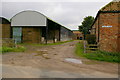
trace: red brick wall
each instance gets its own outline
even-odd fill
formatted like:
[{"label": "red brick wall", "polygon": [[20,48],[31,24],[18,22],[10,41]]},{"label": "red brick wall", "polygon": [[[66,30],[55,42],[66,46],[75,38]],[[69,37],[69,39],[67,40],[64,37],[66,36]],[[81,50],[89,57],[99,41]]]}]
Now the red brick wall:
[{"label": "red brick wall", "polygon": [[[100,31],[99,36],[99,40],[100,48],[99,46],[100,50],[102,50],[111,52],[115,52],[119,50],[117,50],[118,48],[118,13],[100,13],[99,18],[100,16],[99,21],[99,26],[100,30],[98,31]],[[111,27],[101,27],[103,26],[113,26]]]},{"label": "red brick wall", "polygon": [[95,29],[96,33],[95,31],[96,35],[96,42],[98,42],[98,21],[99,15],[95,23],[96,31]]},{"label": "red brick wall", "polygon": [[[99,46],[100,50],[104,51],[115,52],[120,52],[120,13],[101,13],[95,18],[97,18],[93,26],[91,27],[93,28],[95,27],[96,32],[92,32],[96,34],[96,40]],[[108,4],[101,9],[99,10],[102,11],[120,11],[120,2],[112,2]],[[103,26],[113,26],[111,27],[101,27]],[[119,21],[118,19],[119,17]]]},{"label": "red brick wall", "polygon": [[91,34],[95,34],[96,36],[96,42],[100,41],[98,39],[98,20],[99,16],[98,16],[96,21],[95,22],[92,27],[93,30],[92,30]]},{"label": "red brick wall", "polygon": [[120,12],[119,14],[118,21],[119,25],[118,34],[118,52],[120,52]]}]

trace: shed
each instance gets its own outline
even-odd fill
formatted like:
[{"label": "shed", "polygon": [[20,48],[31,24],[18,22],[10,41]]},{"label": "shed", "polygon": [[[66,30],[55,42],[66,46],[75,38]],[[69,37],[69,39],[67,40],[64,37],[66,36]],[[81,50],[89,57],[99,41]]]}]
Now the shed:
[{"label": "shed", "polygon": [[73,30],[74,36],[75,36],[74,39],[77,40],[83,40],[83,33],[78,30]]}]

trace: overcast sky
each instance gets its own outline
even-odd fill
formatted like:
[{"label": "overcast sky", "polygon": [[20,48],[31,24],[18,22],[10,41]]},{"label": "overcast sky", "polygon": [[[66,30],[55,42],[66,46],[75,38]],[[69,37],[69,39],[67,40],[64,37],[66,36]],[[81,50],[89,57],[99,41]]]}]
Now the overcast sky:
[{"label": "overcast sky", "polygon": [[81,25],[81,21],[82,22],[84,17],[89,16],[93,16],[95,17],[97,13],[97,11],[111,1],[113,0],[2,0],[2,15],[0,15],[8,19],[12,18],[14,15],[22,11],[27,10],[32,10],[37,11],[43,14],[53,20],[70,29],[74,30],[78,29],[78,25]]}]

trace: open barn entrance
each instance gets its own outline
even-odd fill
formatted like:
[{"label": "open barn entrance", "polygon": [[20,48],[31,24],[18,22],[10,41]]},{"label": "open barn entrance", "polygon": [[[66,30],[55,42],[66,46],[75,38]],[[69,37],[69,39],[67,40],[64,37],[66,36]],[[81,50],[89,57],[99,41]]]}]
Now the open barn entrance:
[{"label": "open barn entrance", "polygon": [[47,28],[48,26],[47,31],[48,31],[46,35],[47,35],[47,42],[50,43],[54,43],[58,41],[60,41],[60,25],[48,19],[47,22]]}]

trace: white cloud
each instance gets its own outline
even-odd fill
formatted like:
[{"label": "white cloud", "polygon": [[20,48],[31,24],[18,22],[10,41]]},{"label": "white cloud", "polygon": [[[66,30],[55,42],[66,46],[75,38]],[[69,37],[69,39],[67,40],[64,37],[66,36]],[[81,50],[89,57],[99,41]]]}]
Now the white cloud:
[{"label": "white cloud", "polygon": [[113,0],[111,0],[2,0],[2,2],[109,2]]},{"label": "white cloud", "polygon": [[0,3],[0,16],[2,16],[2,3]]},{"label": "white cloud", "polygon": [[[5,2],[5,1],[8,1],[6,0],[2,2],[2,8],[3,10],[2,10],[2,14],[5,17],[10,19],[10,18],[16,14],[22,11],[24,11],[24,10],[35,10],[35,11],[39,11],[40,13],[43,13],[44,15],[50,18],[53,20],[67,27],[67,28],[69,28],[69,29],[78,29],[78,25],[80,25],[84,17],[86,17],[86,16],[94,16],[95,18],[97,11],[106,4],[107,4],[110,0],[108,2],[79,2],[79,1],[81,1],[81,0],[75,0],[78,1],[78,2],[72,2],[73,0],[69,0],[69,1],[71,1],[71,2],[17,2],[17,1],[19,1],[19,0],[17,0],[17,1],[15,0],[14,1],[16,1],[16,2]],[[47,1],[47,0],[45,0],[45,1]],[[82,1],[84,1],[84,0],[82,0]],[[29,0],[32,1],[32,0]],[[36,0],[33,0],[36,1]],[[44,0],[41,0],[44,1]],[[25,0],[25,1],[27,1]],[[64,1],[66,1],[64,0]],[[53,1],[53,0],[52,0]],[[56,0],[55,0],[56,1]],[[57,0],[58,1],[58,0]],[[68,0],[67,0],[68,1]],[[87,1],[87,0],[86,1]]]}]

